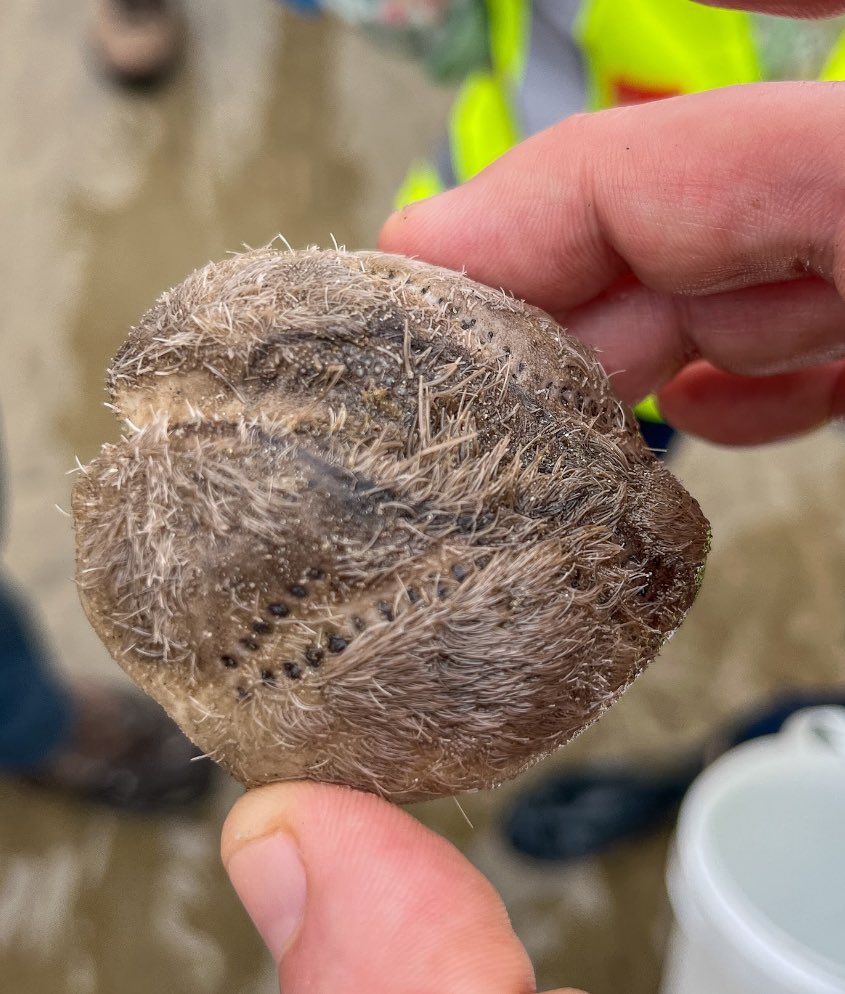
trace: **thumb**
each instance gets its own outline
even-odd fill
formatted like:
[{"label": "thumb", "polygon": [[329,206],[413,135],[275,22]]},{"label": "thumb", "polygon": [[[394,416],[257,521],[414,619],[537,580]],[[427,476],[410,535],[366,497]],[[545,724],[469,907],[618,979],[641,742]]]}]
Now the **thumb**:
[{"label": "thumb", "polygon": [[488,881],[449,844],[407,814],[376,797],[333,786],[309,783],[278,784],[248,792],[234,807],[223,829],[222,857],[234,887],[278,964],[280,988],[287,994],[388,994],[527,994],[535,990],[532,971],[525,952],[511,928],[504,906]]}]

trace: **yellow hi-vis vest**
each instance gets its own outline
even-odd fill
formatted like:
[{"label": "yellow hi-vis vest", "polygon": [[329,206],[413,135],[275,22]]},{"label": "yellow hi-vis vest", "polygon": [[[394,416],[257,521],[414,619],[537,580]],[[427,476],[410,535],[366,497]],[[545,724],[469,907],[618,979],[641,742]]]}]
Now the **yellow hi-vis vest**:
[{"label": "yellow hi-vis vest", "polygon": [[[575,34],[585,58],[588,80],[588,109],[600,109],[628,102],[689,93],[763,79],[762,62],[756,50],[749,13],[702,6],[690,0],[585,0],[578,15]],[[491,69],[473,73],[463,82],[452,109],[448,127],[452,169],[459,184],[472,177],[524,137],[513,109],[513,96],[520,83],[530,44],[531,0],[487,0]],[[398,207],[441,191],[444,184],[432,165],[414,165],[396,197]],[[845,79],[845,33],[828,59],[819,78],[829,80]]]},{"label": "yellow hi-vis vest", "polygon": [[[757,81],[763,79],[762,62],[754,44],[751,16],[744,12],[701,6],[689,0],[585,0],[578,14],[575,33],[585,59],[588,82],[588,109],[596,110],[627,103]],[[471,74],[462,85],[452,109],[448,127],[452,170],[459,183],[467,181],[523,138],[513,107],[513,96],[519,86],[529,50],[531,0],[487,0],[491,69]],[[424,163],[412,166],[396,198],[397,208],[440,192],[444,183],[433,165]],[[845,80],[845,32],[828,57],[819,79]],[[636,412],[642,420],[661,421],[656,399],[651,397],[637,405]]]}]

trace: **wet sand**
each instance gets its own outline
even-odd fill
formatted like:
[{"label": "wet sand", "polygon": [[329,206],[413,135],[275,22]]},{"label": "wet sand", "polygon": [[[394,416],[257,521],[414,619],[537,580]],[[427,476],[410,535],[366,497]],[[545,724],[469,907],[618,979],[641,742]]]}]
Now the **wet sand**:
[{"label": "wet sand", "polygon": [[[191,40],[186,64],[167,88],[150,95],[113,89],[92,64],[86,41],[87,6],[80,0],[8,0],[0,9],[0,273],[0,397],[9,475],[4,563],[34,601],[59,664],[72,678],[120,678],[82,615],[72,582],[73,544],[66,509],[75,457],[86,461],[118,428],[102,405],[104,368],[127,330],[160,291],[209,259],[283,233],[293,245],[337,242],[370,247],[406,164],[435,145],[445,117],[449,97],[407,66],[337,25],[287,16],[268,0],[195,0],[188,6]],[[668,833],[662,832],[624,845],[607,856],[557,868],[515,857],[501,839],[501,815],[517,792],[561,766],[599,757],[639,759],[644,768],[676,757],[740,708],[786,687],[831,686],[845,671],[845,624],[840,606],[845,572],[845,433],[832,429],[797,442],[743,453],[687,442],[673,462],[714,523],[714,547],[701,595],[686,625],[625,699],[577,742],[513,786],[461,800],[472,829],[451,801],[418,806],[414,812],[455,841],[503,892],[516,928],[536,962],[540,987],[567,982],[599,994],[655,994],[668,918],[662,876]],[[11,992],[242,994],[273,991],[272,968],[217,866],[217,832],[237,788],[221,776],[216,794],[201,811],[187,817],[138,820],[84,807],[0,779],[0,990]]]}]

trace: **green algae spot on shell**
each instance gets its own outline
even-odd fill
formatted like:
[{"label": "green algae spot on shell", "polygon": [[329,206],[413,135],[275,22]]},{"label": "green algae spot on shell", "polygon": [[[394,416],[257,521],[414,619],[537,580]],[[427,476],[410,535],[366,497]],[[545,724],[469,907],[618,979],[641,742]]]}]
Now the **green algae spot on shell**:
[{"label": "green algae spot on shell", "polygon": [[131,332],[108,372],[111,400],[124,425],[121,442],[106,446],[79,478],[72,498],[78,545],[78,584],[89,619],[121,667],[168,711],[196,743],[246,786],[299,777],[343,783],[405,802],[477,789],[511,778],[582,731],[618,697],[677,628],[694,597],[707,546],[707,525],[696,503],[646,448],[628,411],[617,401],[595,356],[538,310],[450,271],[389,255],[335,251],[280,252],[268,247],[209,265],[161,297]]}]

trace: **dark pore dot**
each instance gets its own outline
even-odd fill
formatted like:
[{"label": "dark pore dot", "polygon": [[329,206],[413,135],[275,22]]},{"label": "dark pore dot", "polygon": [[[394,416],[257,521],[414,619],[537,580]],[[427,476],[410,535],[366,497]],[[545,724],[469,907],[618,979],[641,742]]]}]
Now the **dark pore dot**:
[{"label": "dark pore dot", "polygon": [[421,594],[417,589],[413,588],[409,588],[407,592],[408,598],[411,603],[418,603],[421,599]]},{"label": "dark pore dot", "polygon": [[583,591],[589,589],[590,585],[590,578],[586,572],[578,569],[574,569],[571,574],[570,583],[576,589]]},{"label": "dark pore dot", "polygon": [[251,651],[257,651],[259,647],[259,643],[255,640],[251,638],[245,638],[240,640],[240,644],[246,648]]},{"label": "dark pore dot", "polygon": [[323,660],[325,654],[323,649],[317,646],[312,645],[305,649],[304,655],[308,665],[314,668],[318,668]]},{"label": "dark pore dot", "polygon": [[308,592],[306,587],[301,584],[293,584],[288,588],[291,595],[298,598],[303,598],[307,597]]},{"label": "dark pore dot", "polygon": [[300,667],[297,663],[290,661],[283,662],[283,670],[288,677],[292,679],[299,679],[302,675],[302,671]]},{"label": "dark pore dot", "polygon": [[366,621],[361,617],[356,615],[351,618],[352,623],[356,630],[360,632],[365,630],[366,626]]},{"label": "dark pore dot", "polygon": [[238,660],[234,657],[230,655],[224,655],[220,657],[224,666],[228,668],[236,668],[238,665]]},{"label": "dark pore dot", "polygon": [[388,621],[393,621],[395,616],[392,606],[386,601],[383,600],[378,602],[377,608],[381,616]]},{"label": "dark pore dot", "polygon": [[271,614],[277,617],[286,617],[289,613],[289,608],[285,603],[280,602],[269,603],[267,609]]},{"label": "dark pore dot", "polygon": [[272,625],[264,621],[257,621],[253,623],[252,628],[255,633],[262,635],[270,634],[273,630]]},{"label": "dark pore dot", "polygon": [[250,700],[252,697],[252,692],[244,687],[242,686],[238,686],[237,691],[237,698],[239,702],[244,702]]},{"label": "dark pore dot", "polygon": [[454,564],[451,569],[452,574],[459,583],[464,580],[468,574],[468,572],[466,568],[459,564]]},{"label": "dark pore dot", "polygon": [[476,515],[469,513],[462,513],[457,516],[456,523],[459,530],[463,533],[474,531],[476,527],[477,519]]},{"label": "dark pore dot", "polygon": [[440,599],[446,599],[449,595],[449,590],[447,586],[440,584],[437,589],[437,594]]},{"label": "dark pore dot", "polygon": [[275,686],[276,684],[276,680],[275,673],[271,670],[267,669],[263,669],[260,674],[262,682],[268,685]]},{"label": "dark pore dot", "polygon": [[330,635],[328,641],[328,647],[330,652],[337,653],[344,651],[348,644],[348,641],[340,635]]}]

